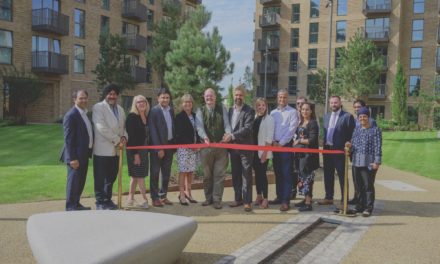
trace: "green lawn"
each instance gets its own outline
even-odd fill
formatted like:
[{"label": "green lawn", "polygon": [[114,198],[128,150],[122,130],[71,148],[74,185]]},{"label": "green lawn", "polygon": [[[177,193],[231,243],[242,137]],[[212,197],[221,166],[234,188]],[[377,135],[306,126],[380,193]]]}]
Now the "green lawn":
[{"label": "green lawn", "polygon": [[436,139],[437,132],[383,132],[383,163],[388,166],[407,171],[413,172],[420,175],[435,179],[440,180],[440,139]]}]

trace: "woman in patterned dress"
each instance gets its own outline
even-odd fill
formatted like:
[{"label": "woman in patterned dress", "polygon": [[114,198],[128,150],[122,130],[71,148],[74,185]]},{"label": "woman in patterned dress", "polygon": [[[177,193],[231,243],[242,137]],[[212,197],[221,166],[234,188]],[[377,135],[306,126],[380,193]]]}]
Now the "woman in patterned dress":
[{"label": "woman in patterned dress", "polygon": [[[129,194],[127,200],[127,207],[139,206],[144,209],[148,209],[148,200],[146,195],[145,178],[148,174],[148,169],[149,165],[148,160],[148,150],[127,150],[127,162],[130,179],[130,185]],[[148,145],[148,141],[149,133],[147,123],[147,118],[150,107],[145,97],[141,95],[136,95],[133,100],[130,112],[127,117],[126,122],[126,128],[128,136],[128,141],[127,146],[141,146]],[[138,205],[134,199],[134,195],[138,184],[143,201]]]},{"label": "woman in patterned dress", "polygon": [[[179,198],[180,205],[188,205],[188,201],[192,203],[197,203],[197,201],[192,198],[191,192],[191,188],[193,173],[196,169],[198,161],[198,150],[185,148],[177,148],[177,158],[179,173],[179,189],[180,193]],[[175,130],[176,134],[175,141],[176,144],[192,144],[199,143],[200,140],[196,131],[195,120],[195,114],[193,111],[193,99],[190,94],[186,94],[181,97],[182,110],[175,118]]]},{"label": "woman in patterned dress", "polygon": [[375,177],[381,163],[382,149],[382,138],[380,129],[376,127],[372,127],[369,122],[370,112],[368,108],[363,107],[357,112],[360,126],[355,128],[352,138],[352,142],[347,142],[346,145],[350,150],[352,157],[352,163],[355,182],[359,191],[359,196],[358,203],[356,206],[356,210],[363,213],[361,214],[365,217],[369,217],[373,210],[375,198],[375,192],[374,185]]}]

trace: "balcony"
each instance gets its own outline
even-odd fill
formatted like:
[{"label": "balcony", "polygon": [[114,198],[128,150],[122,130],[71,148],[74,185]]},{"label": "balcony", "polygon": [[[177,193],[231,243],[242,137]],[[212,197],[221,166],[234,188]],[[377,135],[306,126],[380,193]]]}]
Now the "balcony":
[{"label": "balcony", "polygon": [[[272,98],[276,97],[278,92],[278,88],[273,86],[267,85],[266,99],[267,98]],[[265,97],[264,92],[264,84],[257,86],[256,96],[259,97]]]},{"label": "balcony", "polygon": [[280,4],[281,2],[281,0],[260,0],[260,4],[263,5],[276,4]]},{"label": "balcony", "polygon": [[145,22],[147,21],[147,7],[140,2],[140,0],[125,0],[123,1],[122,12],[122,17],[126,18],[140,21]]},{"label": "balcony", "polygon": [[271,37],[268,39],[264,39],[258,40],[258,47],[260,51],[262,51],[266,50],[266,46],[268,50],[278,50],[280,46],[280,42],[278,37]]},{"label": "balcony", "polygon": [[366,16],[379,14],[383,15],[384,14],[390,14],[392,5],[391,4],[391,0],[364,0],[363,3],[363,14]]},{"label": "balcony", "polygon": [[33,51],[32,54],[32,71],[36,73],[62,74],[68,74],[68,56],[47,51]]},{"label": "balcony", "polygon": [[265,68],[265,63],[258,63],[258,73],[260,74],[264,74],[265,72],[268,74],[274,74],[278,73],[278,70],[279,66],[278,62],[269,61],[267,64],[267,68]]},{"label": "balcony", "polygon": [[137,34],[125,34],[124,36],[127,42],[127,49],[132,51],[141,52],[146,50],[147,46],[147,38]]},{"label": "balcony", "polygon": [[370,40],[374,42],[388,42],[389,40],[389,31],[388,29],[372,30],[368,30],[368,28],[365,32],[365,38]]},{"label": "balcony", "polygon": [[147,69],[139,66],[132,66],[131,74],[136,84],[137,83],[146,83],[147,79]]},{"label": "balcony", "polygon": [[385,99],[386,97],[386,84],[379,84],[378,87],[379,85],[377,92],[369,95],[368,98],[371,99]]},{"label": "balcony", "polygon": [[387,71],[388,69],[388,57],[386,56],[381,57],[383,58],[383,62],[382,71]]},{"label": "balcony", "polygon": [[58,34],[60,35],[67,36],[69,33],[69,17],[54,10],[47,8],[37,9],[32,10],[32,31],[38,31]]},{"label": "balcony", "polygon": [[261,28],[270,27],[279,27],[281,19],[279,14],[274,12],[273,13],[269,13],[265,15],[260,16],[259,24]]}]

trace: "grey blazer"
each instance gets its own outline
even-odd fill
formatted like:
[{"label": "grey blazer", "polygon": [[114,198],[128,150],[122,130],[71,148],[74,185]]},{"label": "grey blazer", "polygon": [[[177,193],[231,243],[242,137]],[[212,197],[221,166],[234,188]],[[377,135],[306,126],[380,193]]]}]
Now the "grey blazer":
[{"label": "grey blazer", "polygon": [[[159,105],[155,105],[150,111],[148,117],[148,124],[150,131],[150,141],[151,145],[158,145],[173,144],[173,141],[168,141],[168,136],[167,131],[168,131],[164,115],[162,109]],[[170,106],[170,113],[172,121],[173,138],[175,137],[174,122],[174,110]],[[152,151],[156,152],[159,150],[154,150]]]},{"label": "grey blazer", "polygon": [[253,124],[255,115],[255,111],[251,107],[246,104],[244,104],[240,113],[237,118],[237,121],[235,127],[233,127],[232,122],[233,108],[229,108],[229,120],[231,123],[232,130],[232,134],[234,138],[234,143],[241,144],[254,144],[252,135],[253,133]]}]

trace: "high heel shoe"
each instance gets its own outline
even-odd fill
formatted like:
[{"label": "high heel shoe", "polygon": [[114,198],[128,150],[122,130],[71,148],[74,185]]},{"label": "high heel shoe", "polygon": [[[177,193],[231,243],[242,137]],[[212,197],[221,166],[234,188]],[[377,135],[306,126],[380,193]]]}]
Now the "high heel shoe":
[{"label": "high heel shoe", "polygon": [[191,203],[197,203],[197,201],[192,198],[193,197],[186,195],[188,194],[185,194],[185,198]]},{"label": "high heel shoe", "polygon": [[187,201],[184,197],[181,197],[180,195],[178,196],[180,204],[186,206],[188,206],[189,205]]}]

